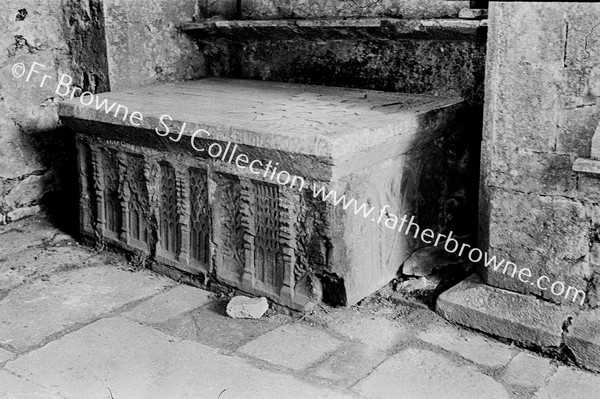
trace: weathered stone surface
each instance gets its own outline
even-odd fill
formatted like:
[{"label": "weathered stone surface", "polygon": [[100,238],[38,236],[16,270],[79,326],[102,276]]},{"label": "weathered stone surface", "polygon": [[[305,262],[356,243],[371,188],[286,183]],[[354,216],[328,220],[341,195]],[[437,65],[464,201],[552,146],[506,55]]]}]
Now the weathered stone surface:
[{"label": "weathered stone surface", "polygon": [[488,10],[486,9],[462,8],[458,14],[458,18],[465,19],[480,19],[487,18],[488,14]]},{"label": "weathered stone surface", "polygon": [[433,345],[440,347],[450,352],[453,352],[464,358],[483,366],[492,367],[497,367],[506,366],[513,356],[513,352],[509,346],[486,338],[480,335],[458,330],[454,327],[447,326],[441,327],[434,326],[433,328],[419,334],[418,338]]},{"label": "weathered stone surface", "polygon": [[549,154],[515,148],[511,145],[499,144],[489,149],[489,160],[495,167],[484,175],[484,180],[489,186],[501,188],[507,190],[514,190],[520,193],[533,193],[547,195],[551,194],[564,196],[574,194],[577,187],[576,175],[571,169],[573,161],[569,154]]},{"label": "weathered stone surface", "polygon": [[591,398],[597,395],[598,389],[600,385],[600,375],[585,373],[567,367],[561,366],[555,374],[551,377],[549,382],[536,393],[535,399],[561,399],[584,398]]},{"label": "weathered stone surface", "polygon": [[502,375],[501,378],[505,383],[517,386],[532,388],[541,386],[544,381],[551,371],[550,366],[550,359],[532,355],[526,352],[520,352],[514,357],[505,370]]},{"label": "weathered stone surface", "polygon": [[[488,192],[488,199],[494,204],[489,216],[490,229],[489,238],[489,257],[495,255],[498,262],[505,259],[517,265],[519,270],[527,266],[532,272],[531,282],[525,283],[511,276],[514,266],[507,267],[507,273],[502,273],[504,266],[495,272],[492,268],[480,268],[480,272],[487,283],[497,287],[523,293],[534,293],[555,302],[561,302],[567,305],[573,305],[572,298],[566,298],[553,295],[549,289],[541,290],[535,283],[536,279],[543,275],[548,277],[550,282],[546,286],[560,280],[569,286],[585,291],[587,284],[581,269],[576,265],[589,254],[589,221],[587,220],[585,207],[579,202],[561,197],[546,196],[542,197],[535,194],[521,194],[499,189]],[[580,305],[580,299],[573,304]]]},{"label": "weathered stone surface", "polygon": [[304,41],[308,40],[328,42],[336,40],[352,41],[366,41],[377,40],[381,42],[385,40],[413,40],[418,39],[468,41],[481,41],[486,29],[483,22],[448,19],[435,20],[374,18],[348,19],[347,18],[333,19],[280,19],[268,21],[262,20],[206,20],[199,22],[190,22],[182,25],[181,29],[201,40],[227,39],[237,41],[243,36],[246,40],[271,40],[275,37],[280,41],[289,40]]},{"label": "weathered stone surface", "polygon": [[294,46],[275,40],[265,40],[241,43],[241,52],[231,51],[232,55],[240,65],[243,77],[249,79],[281,80],[309,84],[323,84],[345,87],[357,87],[413,93],[436,94],[446,96],[460,95],[474,105],[481,106],[483,102],[483,75],[485,60],[485,40],[478,41],[468,40],[446,40],[442,42],[435,40],[413,40],[368,41],[340,40],[333,41],[303,40],[294,41]]},{"label": "weathered stone surface", "polygon": [[49,240],[61,231],[49,223],[47,219],[40,215],[40,217],[33,217],[5,226],[0,226],[0,256],[3,257],[22,250],[40,245]]},{"label": "weathered stone surface", "polygon": [[[106,70],[101,61],[105,56],[99,26],[102,22],[99,1],[85,2],[75,1],[64,4],[53,2],[40,2],[36,0],[8,0],[3,3],[3,11],[0,17],[0,45],[4,50],[0,57],[0,179],[19,179],[33,173],[68,171],[70,166],[68,140],[64,133],[56,129],[58,124],[56,84],[61,73],[65,73],[73,78],[73,83],[85,90],[108,91],[108,82],[104,79],[104,90],[101,82]],[[12,66],[22,62],[27,71],[34,62],[38,63],[38,74],[34,73],[30,79],[26,81],[27,74],[19,78],[13,77]],[[64,174],[62,179],[56,179],[57,184],[45,188],[56,190],[68,188],[68,181],[74,182]],[[33,197],[23,198],[27,202],[39,199],[44,190],[27,190]],[[50,77],[41,86],[41,78],[45,73]],[[0,204],[5,195],[0,191]],[[11,220],[20,219],[15,213]]]},{"label": "weathered stone surface", "polygon": [[375,316],[358,312],[353,309],[344,309],[335,311],[331,315],[332,320],[327,321],[327,326],[329,330],[353,340],[357,341],[364,345],[372,347],[382,351],[387,351],[392,349],[408,337],[409,333],[404,324],[391,321],[381,316]]},{"label": "weathered stone surface", "polygon": [[413,399],[428,399],[432,398],[463,399],[493,398],[500,399],[510,397],[502,385],[485,375],[469,367],[454,364],[441,355],[426,350],[412,349],[404,350],[388,359],[379,366],[367,377],[352,388],[365,397],[371,399],[386,399],[400,396]]},{"label": "weathered stone surface", "polygon": [[64,399],[63,397],[58,395],[49,390],[32,383],[13,374],[5,370],[0,369],[0,396],[4,399],[19,399],[23,398],[32,399]]},{"label": "weathered stone surface", "polygon": [[0,343],[22,351],[32,346],[41,344],[49,337],[85,322],[89,322],[103,314],[110,312],[126,304],[159,292],[174,283],[167,278],[159,277],[149,272],[130,273],[114,267],[104,266],[70,271],[50,276],[46,279],[33,281],[10,291],[0,303]]},{"label": "weathered stone surface", "polygon": [[568,309],[528,296],[492,287],[484,284],[478,276],[473,275],[438,296],[435,310],[447,320],[497,336],[510,339],[519,342],[540,347],[549,347],[558,348],[562,341],[562,326],[573,313]]},{"label": "weathered stone surface", "polygon": [[430,0],[426,1],[420,0],[395,0],[375,3],[367,1],[350,2],[330,0],[312,0],[308,1],[302,0],[295,0],[282,4],[273,0],[249,0],[242,3],[243,8],[242,14],[245,19],[294,18],[310,18],[372,16],[391,16],[403,18],[440,18],[455,17],[461,8],[469,7],[469,1],[458,1]]},{"label": "weathered stone surface", "polygon": [[322,363],[317,366],[311,373],[319,377],[328,379],[347,387],[354,385],[357,381],[366,377],[370,372],[387,358],[387,353],[372,346],[368,346],[354,343],[350,345],[344,345],[334,352]]},{"label": "weathered stone surface", "polygon": [[[564,153],[574,153],[581,157],[591,158],[591,150],[592,138],[595,130],[589,127],[597,126],[600,121],[599,113],[600,107],[594,104],[589,106],[579,107],[572,109],[565,109],[560,113],[559,130],[557,142],[557,151]],[[581,97],[584,97],[586,93],[581,93]]]},{"label": "weathered stone surface", "polygon": [[179,33],[177,29],[180,24],[194,19],[199,2],[191,0],[152,0],[144,2],[123,2],[116,0],[112,0],[104,2],[108,62],[110,74],[109,78],[112,91],[127,89],[164,81],[185,80],[202,77],[206,75],[204,57],[190,38]]},{"label": "weathered stone surface", "polygon": [[342,342],[323,331],[301,323],[294,323],[282,326],[265,334],[241,347],[237,352],[250,356],[281,366],[295,370],[302,370],[322,359],[327,355],[335,351]]},{"label": "weathered stone surface", "polygon": [[236,296],[230,300],[227,306],[226,311],[228,315],[233,318],[244,318],[259,319],[264,315],[269,308],[269,305],[267,299],[263,297],[257,298],[251,298],[243,296]]},{"label": "weathered stone surface", "polygon": [[396,286],[396,290],[404,292],[413,292],[426,289],[428,285],[425,277],[414,279],[410,279],[403,281]]},{"label": "weathered stone surface", "polygon": [[6,256],[0,256],[0,290],[7,290],[15,287],[25,282],[36,278],[45,277],[60,269],[77,268],[81,268],[89,266],[95,263],[101,262],[100,258],[95,258],[89,249],[81,246],[65,246],[63,247],[42,247],[34,248],[15,253],[10,253]]},{"label": "weathered stone surface", "polygon": [[162,293],[153,297],[132,309],[122,314],[123,316],[146,324],[160,323],[206,305],[212,300],[210,292],[197,288],[186,285],[179,285],[165,293]]},{"label": "weathered stone surface", "polygon": [[176,317],[164,322],[152,325],[153,327],[166,334],[193,341],[215,348],[233,351],[256,338],[276,328],[289,321],[289,317],[281,316],[264,317],[260,319],[232,319],[226,315],[226,301],[216,301],[190,313]]},{"label": "weathered stone surface", "polygon": [[42,195],[51,189],[49,185],[50,181],[47,176],[39,175],[31,175],[26,178],[10,191],[5,197],[7,204],[12,208],[30,205],[31,203],[40,199]]},{"label": "weathered stone surface", "polygon": [[572,352],[579,366],[595,371],[600,372],[600,309],[583,311],[574,317],[565,336],[565,341],[566,345]]},{"label": "weathered stone surface", "polygon": [[6,364],[6,368],[37,384],[57,390],[67,399],[102,398],[108,396],[108,386],[114,398],[141,399],[186,398],[217,398],[220,393],[222,397],[257,399],[272,398],[344,398],[348,396],[323,388],[313,386],[288,375],[262,370],[238,358],[221,355],[216,350],[197,343],[174,338],[120,317],[116,317],[98,321]]},{"label": "weathered stone surface", "polygon": [[40,206],[37,205],[28,207],[18,208],[7,213],[7,219],[10,223],[24,218],[32,216],[40,212]]},{"label": "weathered stone surface", "polygon": [[443,245],[438,246],[430,246],[419,249],[411,254],[411,255],[404,263],[402,269],[403,274],[411,276],[426,276],[431,274],[435,270],[444,268],[458,263],[460,259],[450,254],[444,250]]},{"label": "weathered stone surface", "polygon": [[[583,204],[597,200],[593,182],[572,172],[573,161],[590,153],[591,136],[598,122],[598,111],[595,96],[597,79],[592,54],[598,53],[599,45],[592,32],[600,13],[599,4],[570,3],[490,2],[490,29],[488,33],[488,67],[486,71],[486,100],[482,149],[481,230],[480,238],[486,250],[532,270],[534,276],[544,275],[584,291],[588,285],[584,277],[589,269],[582,261],[588,256],[590,219]],[[540,295],[545,299],[557,302],[561,300],[547,291],[540,291],[535,286],[483,270],[484,279],[491,285],[510,290]],[[563,305],[578,305],[566,300]]]},{"label": "weathered stone surface", "polygon": [[0,364],[5,362],[13,357],[14,355],[13,353],[0,348]]}]

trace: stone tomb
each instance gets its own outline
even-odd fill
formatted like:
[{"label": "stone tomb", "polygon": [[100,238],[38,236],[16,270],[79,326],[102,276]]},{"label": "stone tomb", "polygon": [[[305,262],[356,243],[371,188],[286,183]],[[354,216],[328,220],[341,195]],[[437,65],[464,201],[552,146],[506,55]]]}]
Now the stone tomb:
[{"label": "stone tomb", "polygon": [[[409,254],[423,243],[383,224],[389,214],[415,216],[420,228],[444,229],[440,206],[447,189],[447,143],[461,133],[462,100],[364,90],[225,79],[204,79],[198,81],[161,85],[64,101],[60,105],[61,120],[76,133],[80,182],[80,225],[83,236],[129,251],[153,268],[198,276],[196,280],[232,286],[251,294],[262,295],[291,308],[304,310],[321,301],[338,306],[356,303],[392,280]],[[347,209],[314,195],[313,185],[346,196]],[[364,211],[377,207],[366,219],[359,207],[364,203]]]}]

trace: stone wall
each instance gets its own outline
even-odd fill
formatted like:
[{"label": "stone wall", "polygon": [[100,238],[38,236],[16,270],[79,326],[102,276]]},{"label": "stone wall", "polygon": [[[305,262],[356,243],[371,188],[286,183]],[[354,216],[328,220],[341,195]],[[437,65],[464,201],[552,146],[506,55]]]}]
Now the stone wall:
[{"label": "stone wall", "polygon": [[11,71],[14,64],[20,62],[28,66],[35,61],[47,67],[41,69],[55,81],[62,72],[74,77],[74,84],[94,91],[107,89],[106,59],[102,57],[102,25],[101,8],[98,2],[72,0],[60,2],[35,0],[7,1],[0,8],[0,116],[0,223],[15,220],[38,211],[41,198],[47,193],[72,185],[74,174],[66,172],[74,154],[69,147],[66,132],[58,127],[57,98],[52,84],[41,88],[24,79],[16,80]]},{"label": "stone wall", "polygon": [[[206,74],[215,76],[370,89],[445,96],[459,96],[467,100],[471,107],[467,113],[471,132],[464,141],[457,144],[451,167],[456,173],[456,182],[443,207],[448,210],[447,218],[452,219],[449,224],[456,234],[475,236],[477,217],[479,154],[483,100],[484,69],[486,49],[485,37],[477,34],[457,36],[448,35],[444,39],[415,37],[373,40],[364,39],[325,40],[327,27],[323,27],[322,36],[317,29],[312,30],[310,37],[279,39],[276,33],[250,39],[199,39],[198,43],[205,57]],[[288,16],[282,13],[281,18]]]},{"label": "stone wall", "polygon": [[198,12],[196,0],[104,0],[105,7],[107,51],[111,85],[111,91],[118,91],[129,88],[161,82],[192,79],[205,76],[204,59],[197,46],[188,36],[179,32],[178,27],[181,23],[192,21]]},{"label": "stone wall", "polygon": [[58,126],[57,102],[61,100],[54,91],[57,85],[49,84],[39,87],[39,78],[36,82],[13,78],[11,70],[14,64],[21,62],[28,67],[34,62],[44,65],[40,70],[51,77],[54,83],[63,72],[73,78],[73,85],[94,93],[163,81],[193,78],[203,76],[203,59],[194,43],[176,29],[176,25],[193,19],[198,7],[195,0],[166,1],[72,0],[53,1],[37,0],[4,0],[0,6],[0,143],[0,223],[14,221],[38,211],[42,202],[59,215],[61,220],[76,221],[76,172],[74,143],[70,134]]},{"label": "stone wall", "polygon": [[[600,119],[597,97],[598,75],[600,71],[600,5],[593,3],[528,3],[490,2],[490,11],[484,135],[482,150],[481,201],[480,205],[481,247],[522,267],[529,267],[537,277],[543,275],[587,291],[587,307],[597,307],[600,270],[598,259],[600,220],[600,183],[597,178],[574,173],[571,166],[577,157],[589,157],[592,136]],[[540,297],[557,303],[561,299],[539,288],[482,268],[483,279],[490,285]]]}]

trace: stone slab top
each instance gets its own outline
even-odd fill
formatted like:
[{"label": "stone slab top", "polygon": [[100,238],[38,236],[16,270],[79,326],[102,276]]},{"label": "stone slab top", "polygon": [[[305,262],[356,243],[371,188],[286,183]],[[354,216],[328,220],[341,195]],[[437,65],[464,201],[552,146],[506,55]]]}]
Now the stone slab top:
[{"label": "stone slab top", "polygon": [[[149,130],[148,134],[164,133],[166,129],[161,120],[168,126],[174,141],[183,126],[185,135],[191,138],[196,130],[205,129],[211,136],[199,132],[198,138],[223,141],[335,159],[345,158],[354,153],[382,145],[393,145],[397,153],[404,153],[441,135],[440,131],[456,122],[457,114],[462,107],[462,99],[367,90],[219,78],[208,78],[200,80],[144,87],[118,92],[111,92],[67,100],[59,103],[59,113],[68,126],[70,118],[111,124]],[[108,114],[102,104],[106,98],[108,107],[115,104]],[[114,115],[119,105],[123,107]],[[132,118],[134,112],[140,113]]]}]

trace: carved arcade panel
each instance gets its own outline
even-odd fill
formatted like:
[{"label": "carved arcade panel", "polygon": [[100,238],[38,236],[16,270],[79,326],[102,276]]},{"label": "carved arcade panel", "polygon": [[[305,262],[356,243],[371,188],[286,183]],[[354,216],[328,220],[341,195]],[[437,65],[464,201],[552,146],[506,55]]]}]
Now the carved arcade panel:
[{"label": "carved arcade panel", "polygon": [[254,294],[265,295],[285,305],[294,306],[294,288],[298,280],[305,280],[309,267],[306,252],[307,238],[303,234],[300,253],[296,242],[298,222],[307,217],[298,215],[299,209],[307,206],[299,204],[300,196],[297,192],[277,185],[217,171],[191,157],[167,162],[164,155],[158,151],[142,150],[138,153],[133,147],[122,150],[116,143],[91,142],[78,138],[79,162],[82,215],[81,232],[97,239],[102,236],[110,243],[128,250],[140,250],[161,263],[189,272],[215,276],[217,280]]},{"label": "carved arcade panel", "polygon": [[175,168],[166,163],[161,163],[160,168],[160,208],[159,231],[159,243],[163,252],[172,257],[176,257],[179,253],[180,245],[180,235],[178,223],[177,200],[177,185]]},{"label": "carved arcade panel", "polygon": [[255,219],[256,233],[254,237],[254,260],[255,278],[266,285],[266,286],[275,290],[281,288],[283,284],[284,274],[279,233],[280,226],[279,191],[276,185],[259,182],[255,182],[254,186],[256,191]]},{"label": "carved arcade panel", "polygon": [[190,255],[193,262],[197,262],[206,270],[208,271],[210,255],[210,226],[209,222],[210,218],[209,212],[208,193],[208,184],[207,171],[196,168],[189,169],[190,187],[190,222],[189,226],[190,234]]},{"label": "carved arcade panel", "polygon": [[105,235],[110,238],[117,238],[120,234],[122,230],[122,213],[119,189],[119,174],[118,161],[116,152],[109,150],[102,150],[102,159],[103,185],[104,189],[102,194],[104,199],[104,219]]}]

